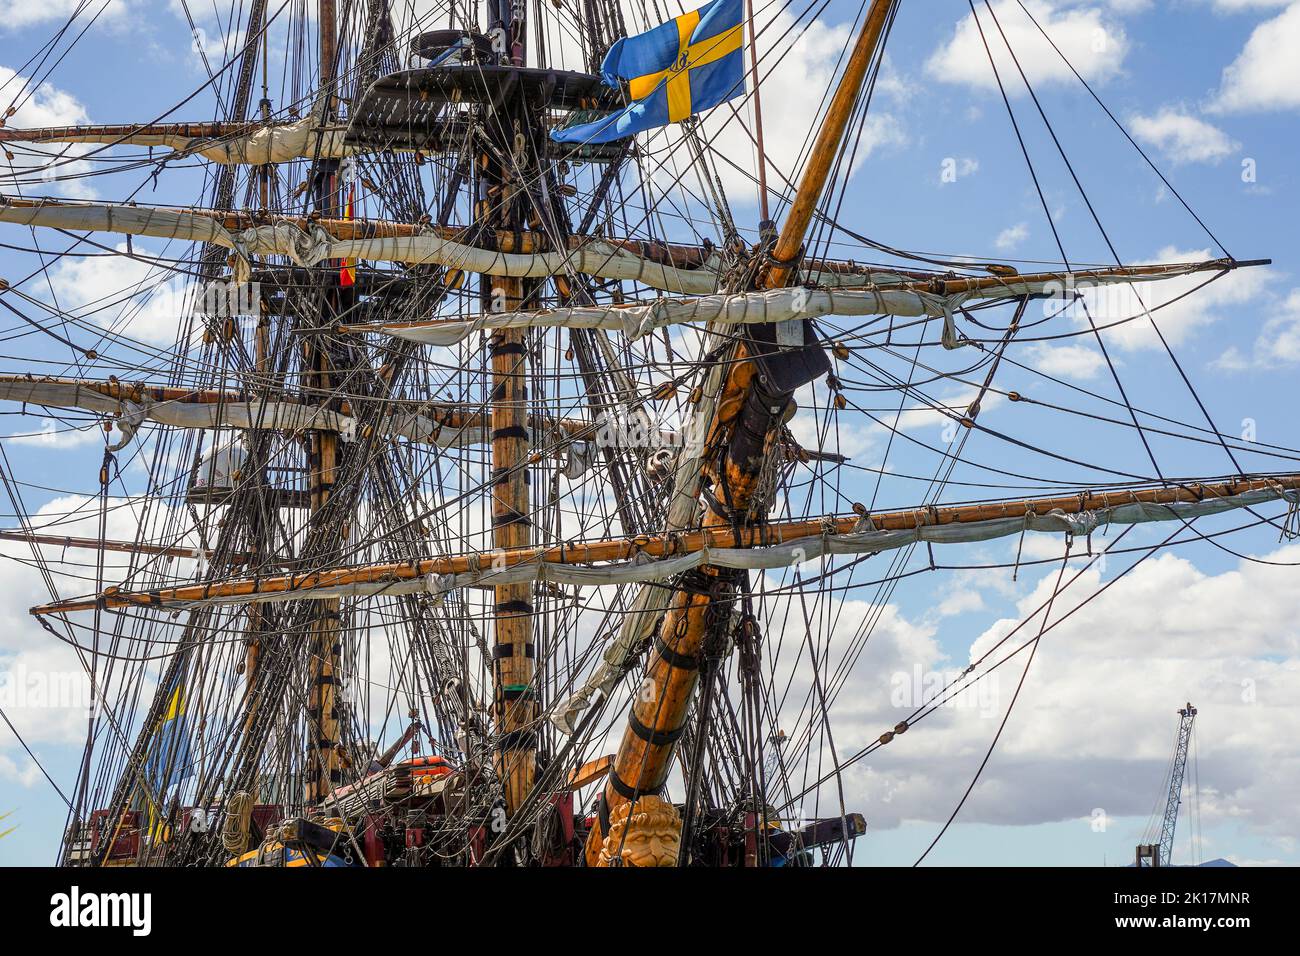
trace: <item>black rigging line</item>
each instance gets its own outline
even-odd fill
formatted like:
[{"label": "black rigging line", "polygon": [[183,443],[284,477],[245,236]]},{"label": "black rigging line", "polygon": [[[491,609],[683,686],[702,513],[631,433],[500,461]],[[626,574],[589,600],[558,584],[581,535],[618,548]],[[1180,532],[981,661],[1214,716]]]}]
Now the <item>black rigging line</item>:
[{"label": "black rigging line", "polygon": [[1235,258],[1204,222],[1130,134],[1126,128],[1100,98],[1093,88],[1079,72],[1057,44],[1044,29],[1022,0],[1016,0],[1022,10],[1060,57],[1065,64],[1148,165],[1226,257]]},{"label": "black rigging line", "polygon": [[46,770],[42,763],[28,745],[3,709],[0,707],[0,716],[13,734],[29,757],[45,778],[55,790],[66,805],[71,809],[71,803],[58,785]]},{"label": "black rigging line", "polygon": [[1038,635],[1032,641],[1030,652],[1011,698],[997,730],[981,762],[964,793],[943,826],[913,865],[918,867],[934,848],[954,821],[979,780],[997,745],[1018,699],[1037,651],[1039,643],[1050,616],[1055,597],[1060,593],[1060,585],[1069,560],[1069,539],[1052,595],[1044,612]]},{"label": "black rigging line", "polygon": [[[1037,109],[1091,216],[1117,265],[1123,267],[1123,262],[1080,180],[1020,63],[1019,59],[1006,37],[996,13],[988,0],[983,1],[993,19]],[[1147,316],[1162,345],[1211,429],[1218,434],[1217,428],[1207,409],[1152,315],[1148,311]],[[1222,441],[1223,449],[1235,468],[1240,472],[1241,467],[1231,449]],[[1140,292],[1134,287],[1132,291],[1140,306],[1146,311],[1146,307]]]},{"label": "black rigging line", "polygon": [[[1046,218],[1063,261],[1069,269],[1069,259],[1065,250],[1019,125],[974,4],[974,0],[967,0],[980,37],[1023,156],[1027,165]],[[1096,328],[1086,302],[1080,302],[1115,383],[1125,404],[1131,408],[1126,392],[1100,333]],[[1138,423],[1135,413],[1131,413],[1140,438],[1157,475],[1161,474],[1160,468],[1145,434]],[[1021,76],[1028,88],[1029,84],[1021,70]]]}]

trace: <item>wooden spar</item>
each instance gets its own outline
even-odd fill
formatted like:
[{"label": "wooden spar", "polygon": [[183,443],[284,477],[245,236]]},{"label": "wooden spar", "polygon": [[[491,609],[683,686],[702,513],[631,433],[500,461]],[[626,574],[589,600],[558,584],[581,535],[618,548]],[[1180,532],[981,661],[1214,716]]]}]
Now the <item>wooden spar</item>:
[{"label": "wooden spar", "polygon": [[[266,616],[261,607],[251,606],[247,610],[245,632],[245,656],[243,664],[243,680],[246,706],[244,728],[246,734],[250,733],[255,725],[261,702],[254,693],[262,657],[262,635],[266,628]],[[265,299],[258,294],[258,320],[254,333],[254,370],[259,382],[270,382],[272,376],[270,349],[270,320]],[[262,508],[256,508],[250,515],[250,537],[256,548],[266,540],[266,527]],[[264,486],[268,484],[264,461],[258,464],[258,482]],[[265,206],[268,177],[261,175],[260,179],[260,198]],[[265,53],[263,49],[263,70],[266,70]],[[264,98],[263,109],[267,105]]]},{"label": "wooden spar", "polygon": [[[179,402],[213,404],[245,401],[249,398],[238,392],[215,389],[193,389],[175,386],[150,385],[136,382],[125,382],[112,378],[105,380],[63,378],[57,377],[0,376],[0,384],[37,384],[46,383],[71,386],[101,395],[118,402]],[[296,398],[289,396],[282,401],[294,402]]]},{"label": "wooden spar", "polygon": [[150,136],[198,139],[213,139],[250,135],[264,128],[291,125],[290,123],[238,122],[207,121],[142,124],[106,124],[18,129],[5,129],[0,132],[0,143],[55,143],[88,141],[108,143],[133,136]]},{"label": "wooden spar", "polygon": [[[0,196],[0,206],[18,209],[101,207],[106,205],[179,214],[210,220],[232,233],[267,225],[288,225],[299,229],[318,228],[335,240],[351,240],[397,238],[431,235],[454,241],[466,241],[479,233],[467,227],[361,218],[347,219],[325,211],[308,217],[279,215],[256,210],[238,210],[226,211],[216,209],[98,203],[21,197],[5,194]],[[688,268],[702,263],[710,256],[707,247],[623,238],[573,236],[568,239],[567,248],[574,251],[593,241],[601,241],[638,254],[652,261]],[[530,253],[550,250],[552,246],[546,233],[533,230],[515,231],[500,229],[489,233],[496,251],[511,253]]]},{"label": "wooden spar", "polygon": [[[21,385],[47,383],[76,387],[120,402],[216,405],[256,401],[243,392],[217,389],[191,389],[182,387],[127,383],[115,380],[95,380],[46,377],[37,379],[20,376],[0,376],[0,389],[6,384]],[[444,429],[455,432],[481,430],[491,425],[491,410],[482,410],[466,405],[443,402],[403,402],[389,399],[384,402],[391,406],[407,405],[413,410],[424,410]],[[558,430],[571,438],[580,439],[594,436],[600,426],[584,419],[543,417],[529,414],[524,422],[528,427]],[[335,403],[338,413],[351,417],[358,411],[345,398]],[[284,395],[268,401],[280,404],[306,404],[300,395]],[[323,398],[334,393],[323,392],[307,383],[303,393]],[[28,399],[24,403],[49,407],[81,407],[73,405],[50,406]],[[259,332],[259,344],[265,335]]]},{"label": "wooden spar", "polygon": [[[325,212],[309,217],[287,216],[247,210],[229,211],[131,205],[129,210],[155,209],[161,212],[210,220],[233,234],[256,227],[285,225],[300,230],[318,230],[334,241],[343,241],[430,236],[474,246],[481,241],[472,228],[374,219],[340,219]],[[866,277],[873,272],[886,272],[918,284],[909,291],[923,291],[941,295],[996,289],[1010,282],[1064,279],[1073,275],[1076,282],[1085,283],[1088,277],[1161,275],[1157,270],[1174,271],[1184,264],[1100,268],[1072,273],[1058,271],[1021,276],[965,276],[858,264],[850,260],[821,259],[804,260],[804,272]],[[687,270],[704,268],[717,252],[710,247],[615,237],[567,236],[562,243],[565,250],[575,253],[596,242],[613,247],[660,266]],[[526,229],[517,231],[500,229],[487,231],[487,243],[494,251],[513,254],[532,254],[553,251],[555,243],[547,233]],[[0,209],[98,208],[115,205],[0,195]],[[1204,262],[1205,269],[1229,269],[1268,264],[1269,260],[1217,259]],[[791,270],[773,267],[770,283]],[[143,235],[124,228],[107,230]],[[363,326],[345,326],[351,331],[363,331]],[[788,249],[790,242],[778,243],[778,248]],[[880,288],[896,288],[893,284],[880,284]]]},{"label": "wooden spar", "polygon": [[[181,558],[197,558],[210,559],[215,553],[207,550],[177,546],[171,546],[34,533],[10,530],[0,530],[0,540],[8,540],[73,549],[80,549],[132,554],[142,554]],[[233,564],[244,564],[253,557],[250,553],[240,552],[230,556],[229,561]]]},{"label": "wooden spar", "polygon": [[[310,623],[309,684],[307,691],[307,750],[304,768],[304,803],[310,807],[323,801],[343,782],[340,755],[339,689],[341,654],[341,601],[334,599],[320,603]],[[309,469],[310,525],[317,525],[331,495],[339,462],[339,434],[328,430],[313,430],[309,437]],[[318,15],[321,93],[326,97],[325,117],[332,117],[337,37],[335,0],[320,0]],[[330,358],[317,337],[311,338],[305,350],[307,379],[324,405],[332,385]],[[317,186],[316,209],[321,215],[338,218],[338,164],[330,160],[316,163]],[[323,298],[324,318],[331,318],[338,304],[339,290],[336,283]],[[347,539],[347,526],[336,530],[340,541]],[[330,534],[330,528],[312,528],[319,533]]]},{"label": "wooden spar", "polygon": [[605,777],[613,764],[614,755],[610,754],[587,762],[570,772],[566,786],[567,790],[578,790]]},{"label": "wooden spar", "polygon": [[[1198,262],[1150,264],[1071,271],[1041,272],[1010,276],[969,276],[935,275],[920,279],[911,278],[894,282],[875,282],[839,287],[838,291],[909,292],[946,297],[965,293],[1005,291],[1005,295],[1022,295],[1021,289],[1027,285],[1059,285],[1063,293],[1087,288],[1091,283],[1124,278],[1145,279],[1163,276],[1179,276],[1202,272],[1227,271],[1239,268],[1272,264],[1270,260],[1233,260],[1220,258]],[[335,330],[341,334],[364,334],[439,328],[474,323],[476,316],[449,319],[444,318],[349,324],[342,324]],[[644,301],[634,300],[600,307],[613,312],[643,309],[658,302],[674,300],[658,298]],[[538,327],[550,324],[545,319],[564,309],[547,309],[517,313],[535,317]],[[700,297],[688,296],[677,301],[689,302]]]},{"label": "wooden spar", "polygon": [[91,610],[100,604],[106,608],[153,607],[215,599],[227,599],[412,580],[434,574],[455,574],[492,567],[508,568],[531,562],[560,565],[582,565],[632,559],[640,555],[656,558],[690,554],[705,548],[751,548],[776,545],[820,534],[851,534],[866,517],[877,531],[900,531],[935,525],[960,524],[1033,515],[1044,516],[1056,511],[1071,515],[1133,503],[1160,504],[1187,503],[1226,498],[1265,489],[1300,490],[1300,473],[1146,488],[1125,488],[1102,491],[1085,490],[1058,496],[918,508],[889,512],[782,521],[739,527],[721,523],[694,530],[665,535],[647,535],[490,552],[467,552],[410,562],[356,566],[304,573],[241,579],[137,592],[108,588],[101,595],[71,599],[31,608],[33,615]]},{"label": "wooden spar", "polygon": [[840,146],[893,5],[893,0],[873,0],[872,4],[807,161],[800,186],[771,253],[774,263],[765,276],[763,283],[768,289],[787,285],[833,164],[839,154]]},{"label": "wooden spar", "polygon": [[[319,0],[319,72],[321,93],[332,97],[338,54],[337,40],[338,32],[335,0]],[[326,115],[332,114],[332,108],[327,105]]]},{"label": "wooden spar", "polygon": [[[507,813],[513,814],[532,789],[535,772],[535,726],[537,707],[534,670],[532,582],[521,582],[496,586],[494,615],[495,645],[493,649],[494,719],[498,737],[496,760],[497,771],[504,788]],[[527,463],[529,453],[526,422],[528,401],[526,344],[524,330],[500,330],[489,339],[493,392],[491,446],[493,543],[500,552],[527,549],[531,542],[531,510]],[[522,280],[492,277],[504,294],[506,306],[517,305],[522,295]]]}]

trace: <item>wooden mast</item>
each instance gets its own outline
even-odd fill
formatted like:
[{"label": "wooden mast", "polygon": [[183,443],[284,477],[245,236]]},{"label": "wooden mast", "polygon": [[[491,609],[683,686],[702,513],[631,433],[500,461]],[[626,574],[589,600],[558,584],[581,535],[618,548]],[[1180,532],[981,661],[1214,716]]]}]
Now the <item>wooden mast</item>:
[{"label": "wooden mast", "polygon": [[[304,768],[304,803],[308,808],[320,802],[342,782],[339,750],[338,680],[341,655],[340,602],[336,599],[320,603],[309,626],[309,685],[307,691],[307,750]],[[336,431],[316,430],[309,435],[309,477],[310,525],[315,526],[330,497],[338,464],[339,437]],[[320,95],[326,97],[324,117],[333,116],[335,63],[337,58],[337,29],[335,0],[319,0],[319,21]],[[326,403],[332,385],[328,353],[320,346],[319,337],[312,337],[306,348],[305,383]],[[337,218],[337,162],[323,160],[317,164],[316,210],[323,216]],[[329,322],[337,290],[329,289],[324,295],[325,322]],[[312,528],[316,533],[328,533],[328,529]]]},{"label": "wooden mast", "polygon": [[891,11],[897,0],[874,0],[823,123],[808,158],[801,183],[772,252],[776,265],[767,272],[762,284],[769,289],[787,285],[830,172]]},{"label": "wooden mast", "polygon": [[[634,700],[621,743],[604,788],[597,819],[586,844],[587,864],[676,865],[678,848],[664,839],[663,831],[674,825],[658,796],[666,783],[676,742],[683,732],[707,642],[730,618],[737,575],[707,566],[684,575],[681,588],[673,594],[646,664],[645,677]],[[793,395],[763,386],[745,343],[735,347],[732,369],[724,385],[708,444],[726,444],[722,466],[706,474],[719,493],[701,495],[705,525],[733,526],[763,519],[765,504],[751,515],[757,483],[777,425],[790,407]],[[771,252],[773,263],[760,278],[762,287],[786,286],[801,252],[805,234],[821,196],[895,0],[873,0],[810,156],[791,210]],[[644,842],[636,837],[637,825],[660,831]]]},{"label": "wooden mast", "polygon": [[[530,582],[500,585],[494,588],[492,672],[496,771],[503,788],[507,814],[512,816],[531,791],[535,779],[538,702],[534,683],[533,588]],[[501,329],[490,336],[490,415],[492,540],[495,553],[530,547],[532,538],[528,459],[529,454],[527,329]],[[479,157],[479,188],[475,211],[477,221],[498,231],[519,233],[527,228],[515,184],[524,180],[521,169],[527,162],[527,148],[520,148],[519,136],[508,138],[502,130],[513,110],[503,105],[489,126],[498,133],[495,149],[484,149]],[[526,55],[522,8],[504,0],[488,5],[488,28],[501,30],[511,65],[522,68]],[[480,279],[484,312],[516,311],[524,305],[525,285],[523,279],[485,274]],[[498,157],[510,157],[515,168],[508,168]],[[524,129],[524,118],[514,128]]]},{"label": "wooden mast", "polygon": [[766,162],[759,81],[757,39],[754,20],[753,0],[745,0],[745,10],[748,23],[751,83],[754,117],[760,223],[760,232],[771,227],[766,170]]}]

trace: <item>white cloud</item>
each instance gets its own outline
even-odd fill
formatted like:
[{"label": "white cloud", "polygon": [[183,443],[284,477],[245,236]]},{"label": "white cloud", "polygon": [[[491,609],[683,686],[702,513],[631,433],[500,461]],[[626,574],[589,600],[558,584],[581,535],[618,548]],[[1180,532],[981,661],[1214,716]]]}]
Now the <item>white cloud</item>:
[{"label": "white cloud", "polygon": [[1264,369],[1290,367],[1300,364],[1300,288],[1292,289],[1287,298],[1265,322],[1254,344],[1250,355],[1245,355],[1236,347],[1231,347],[1214,363],[1215,367],[1229,371],[1241,371],[1252,368]]},{"label": "white cloud", "polygon": [[[175,342],[178,328],[194,307],[192,291],[182,278],[169,278],[169,272],[147,262],[124,256],[66,257],[50,274],[53,291],[62,310],[78,315],[114,332],[152,343],[171,344]],[[126,254],[126,242],[116,245],[116,252]],[[136,245],[136,252],[148,255],[142,248]]]},{"label": "white cloud", "polygon": [[[1072,6],[1053,0],[1027,0],[1026,7],[1080,74],[1090,82],[1102,82],[1120,73],[1130,45],[1124,28],[1098,5]],[[1023,95],[1024,85],[993,18],[980,6],[979,24],[969,13],[956,24],[952,36],[928,58],[925,71],[940,81],[994,90],[998,84],[985,47],[985,39],[1009,95]],[[999,24],[1030,82],[1037,87],[1048,83],[1075,82],[1072,72],[1015,0],[1002,0],[992,5]]]},{"label": "white cloud", "polygon": [[[0,541],[0,703],[28,744],[77,744],[84,740],[90,681],[74,650],[45,631],[27,610],[52,598],[40,570],[32,566],[32,546],[20,542]],[[49,534],[94,537],[99,535],[99,506],[96,498],[70,496],[52,500],[32,514],[31,525],[36,531]],[[167,525],[168,509],[156,504],[147,512],[135,502],[110,498],[106,517],[108,539],[128,540],[160,534]],[[38,548],[65,594],[94,589],[93,578],[86,578],[83,563],[94,553],[43,545]],[[123,555],[105,553],[105,581],[121,580],[130,559]],[[8,735],[0,737],[0,762],[12,744],[11,760],[21,769],[29,764]],[[195,562],[178,559],[164,566],[181,574],[191,574]],[[106,694],[111,700],[119,689],[114,685]],[[78,577],[60,577],[64,572]]]},{"label": "white cloud", "polygon": [[1016,248],[1028,237],[1029,231],[1027,224],[1022,222],[1000,231],[994,242],[995,247],[1000,251],[1010,251]]},{"label": "white cloud", "polygon": [[[1146,817],[1168,763],[1177,709],[1187,699],[1197,705],[1201,808],[1207,830],[1230,819],[1278,841],[1300,835],[1300,806],[1288,796],[1300,785],[1300,761],[1292,744],[1300,725],[1294,702],[1300,694],[1300,596],[1290,584],[1296,569],[1243,562],[1219,574],[1205,574],[1186,559],[1168,553],[1149,560],[1046,634],[1001,742],[962,813],[962,821],[1018,826],[1086,818],[1098,806],[1112,817]],[[910,820],[943,821],[951,811],[993,735],[1025,660],[1022,654],[1003,667],[975,706],[946,707],[846,773],[846,799],[879,830]],[[836,742],[840,755],[852,753],[911,712],[890,698],[891,684],[913,685],[910,674],[952,674],[966,663],[943,658],[933,630],[920,629],[895,613],[883,618],[837,702]],[[1012,618],[994,624],[970,646],[973,660],[1046,600],[1057,578],[1054,569],[1044,572]],[[1103,581],[1091,570],[1057,599],[1053,620],[1095,592]],[[876,610],[864,604],[846,604],[842,616],[853,623],[827,636],[834,647]],[[1265,556],[1267,561],[1300,562],[1300,546],[1291,545]],[[995,659],[1033,635],[1027,627],[995,653]]]},{"label": "white cloud", "polygon": [[1099,351],[1090,347],[1079,345],[1051,345],[1044,343],[1034,343],[1025,350],[1025,362],[1043,373],[1056,378],[1073,379],[1094,379],[1101,369],[1105,367],[1105,359]]},{"label": "white cloud", "polygon": [[19,756],[21,764],[3,753],[0,753],[0,780],[11,779],[24,788],[30,788],[43,780],[40,770],[24,753]]},{"label": "white cloud", "polygon": [[1273,9],[1286,6],[1295,0],[1211,0],[1213,8],[1216,12],[1229,14],[1260,9]]},{"label": "white cloud", "polygon": [[[91,198],[95,193],[85,180],[56,178],[82,175],[90,170],[89,164],[74,159],[92,148],[85,146],[33,146],[26,144],[4,143],[4,149],[14,157],[11,161],[6,154],[0,169],[0,191],[45,195],[58,195],[76,198]],[[75,125],[90,122],[85,107],[72,94],[44,82],[29,90],[30,79],[5,66],[0,66],[0,95],[5,103],[12,101],[17,112],[6,120],[6,127],[14,129]],[[1,143],[4,130],[0,130]]]},{"label": "white cloud", "polygon": [[1294,2],[1276,17],[1259,25],[1252,33],[1241,53],[1223,72],[1221,86],[1211,104],[1211,110],[1219,112],[1245,112],[1300,108],[1300,57],[1295,54],[1300,48],[1300,2]]},{"label": "white cloud", "polygon": [[121,23],[130,5],[124,0],[109,0],[105,2],[88,4],[83,0],[0,0],[0,32],[7,32],[36,24],[52,21],[66,21],[76,13],[82,24],[98,14],[96,25]]},{"label": "white cloud", "polygon": [[938,614],[945,617],[984,609],[985,605],[982,594],[978,590],[970,589],[953,589],[939,604],[936,609]]},{"label": "white cloud", "polygon": [[[1213,273],[1199,273],[1152,282],[1091,287],[1082,292],[1092,319],[1100,327],[1107,343],[1129,350],[1161,347],[1159,337],[1143,310],[1145,305],[1167,342],[1173,347],[1186,340],[1194,331],[1217,321],[1231,310],[1249,302],[1265,290],[1273,276],[1268,268],[1243,268],[1231,272],[1205,285]],[[1204,261],[1214,257],[1209,249],[1183,250],[1168,245],[1147,262],[1164,263]],[[1088,319],[1081,308],[1070,310],[1080,327],[1088,327]],[[1050,315],[1060,308],[1060,300],[1044,300],[1044,308]]]},{"label": "white cloud", "polygon": [[822,449],[844,455],[857,462],[877,451],[881,432],[860,414],[846,413],[837,414],[827,427],[828,408],[832,399],[821,380],[801,387],[796,394],[797,413],[788,426],[795,439],[803,448]]},{"label": "white cloud", "polygon": [[1167,107],[1152,116],[1136,115],[1130,118],[1130,126],[1136,138],[1147,144],[1155,147],[1176,164],[1203,162],[1217,162],[1239,149],[1240,144],[1232,140],[1224,131],[1186,112]]},{"label": "white cloud", "polygon": [[49,418],[42,418],[39,429],[34,431],[24,424],[23,430],[4,437],[5,443],[13,445],[27,445],[48,448],[67,449],[92,444],[102,444],[103,432],[97,427],[75,427],[66,425]]}]

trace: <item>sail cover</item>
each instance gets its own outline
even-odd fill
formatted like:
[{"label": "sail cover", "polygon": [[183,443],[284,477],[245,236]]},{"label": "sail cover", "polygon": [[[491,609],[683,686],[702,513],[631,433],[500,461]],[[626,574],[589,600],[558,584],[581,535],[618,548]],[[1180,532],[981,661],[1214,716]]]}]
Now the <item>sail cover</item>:
[{"label": "sail cover", "polygon": [[[235,280],[248,281],[251,256],[285,256],[298,266],[310,267],[335,259],[442,266],[462,271],[506,277],[529,278],[581,274],[640,283],[651,288],[684,295],[713,297],[722,282],[722,262],[715,252],[702,267],[692,268],[654,261],[610,240],[592,239],[571,250],[529,253],[508,253],[474,246],[428,231],[411,235],[338,238],[317,224],[281,220],[230,231],[212,211],[87,202],[33,201],[0,197],[0,221],[74,231],[99,231],[214,244],[235,252]],[[1234,267],[1223,259],[1205,262],[974,279],[952,275],[925,282],[898,281],[887,273],[848,271],[813,271],[804,276],[811,286],[856,288],[863,293],[858,308],[877,310],[875,314],[942,315],[968,300],[1069,292],[1087,285],[1137,282]],[[708,309],[750,310],[749,301],[768,303],[778,311],[783,300],[779,294],[773,300],[726,297],[705,303],[687,302],[676,309],[700,309],[698,321],[708,321]],[[600,320],[621,329],[628,320],[621,316]],[[809,298],[813,309],[830,307],[826,299]],[[777,290],[790,293],[790,302],[799,290]],[[845,309],[854,306],[854,300],[844,300]]]}]

